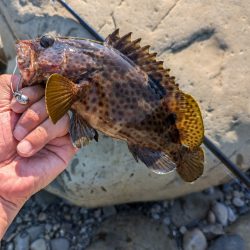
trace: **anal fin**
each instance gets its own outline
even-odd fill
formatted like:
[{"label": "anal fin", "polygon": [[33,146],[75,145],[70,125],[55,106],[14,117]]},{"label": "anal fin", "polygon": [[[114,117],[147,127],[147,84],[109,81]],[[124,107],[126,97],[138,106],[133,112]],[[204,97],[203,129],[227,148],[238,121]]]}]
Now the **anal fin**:
[{"label": "anal fin", "polygon": [[70,133],[73,144],[75,147],[80,148],[84,146],[89,143],[90,140],[95,139],[97,142],[98,140],[98,134],[96,130],[88,125],[87,123],[76,111],[72,110],[70,114]]},{"label": "anal fin", "polygon": [[163,152],[159,151],[157,151],[147,148],[142,148],[135,145],[132,145],[128,144],[128,147],[130,151],[134,157],[136,161],[140,160],[150,169],[154,172],[158,174],[165,174],[175,169],[176,165],[171,159],[168,155]]}]

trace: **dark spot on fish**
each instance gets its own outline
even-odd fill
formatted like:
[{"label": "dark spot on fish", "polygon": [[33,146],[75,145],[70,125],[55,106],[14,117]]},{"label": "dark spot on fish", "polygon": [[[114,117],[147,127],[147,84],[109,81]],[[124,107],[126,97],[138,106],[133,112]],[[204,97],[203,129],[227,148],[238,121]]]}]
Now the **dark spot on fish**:
[{"label": "dark spot on fish", "polygon": [[177,118],[175,113],[171,113],[166,117],[165,121],[165,125],[168,127],[175,124]]}]

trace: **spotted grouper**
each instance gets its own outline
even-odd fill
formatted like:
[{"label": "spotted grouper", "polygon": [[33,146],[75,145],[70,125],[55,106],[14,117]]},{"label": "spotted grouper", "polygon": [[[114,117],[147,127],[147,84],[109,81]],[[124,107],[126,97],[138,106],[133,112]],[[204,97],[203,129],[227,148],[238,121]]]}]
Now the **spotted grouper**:
[{"label": "spotted grouper", "polygon": [[98,140],[98,131],[117,139],[126,141],[129,149],[136,161],[140,160],[150,169],[159,174],[167,173],[175,169],[184,180],[190,182],[194,181],[203,173],[204,163],[204,153],[200,146],[203,140],[204,134],[203,121],[199,107],[194,98],[180,90],[173,77],[169,76],[169,69],[164,69],[163,62],[156,60],[156,53],[149,52],[149,46],[142,47],[139,43],[141,39],[131,40],[131,33],[120,37],[117,29],[102,43],[86,39],[45,36],[32,40],[17,41],[18,65],[22,76],[24,86],[46,82],[45,94],[47,111],[54,124],[66,113],[70,110],[70,135],[75,146],[81,147],[87,144],[92,139]]}]

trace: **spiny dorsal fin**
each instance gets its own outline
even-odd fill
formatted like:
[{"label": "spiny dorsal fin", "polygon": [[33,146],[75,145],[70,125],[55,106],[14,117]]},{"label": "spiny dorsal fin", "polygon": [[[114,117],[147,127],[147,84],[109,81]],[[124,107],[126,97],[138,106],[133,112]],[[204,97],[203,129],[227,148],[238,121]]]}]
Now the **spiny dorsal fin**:
[{"label": "spiny dorsal fin", "polygon": [[137,65],[145,72],[146,72],[151,79],[157,81],[168,90],[174,91],[178,89],[178,84],[175,83],[174,78],[170,77],[169,73],[170,69],[164,69],[163,65],[163,61],[157,61],[156,58],[157,53],[150,53],[149,50],[150,46],[148,45],[141,47],[140,43],[141,39],[139,38],[133,41],[131,39],[131,32],[121,37],[119,35],[119,29],[117,29],[105,39],[105,44],[114,48],[120,52],[132,61]]}]

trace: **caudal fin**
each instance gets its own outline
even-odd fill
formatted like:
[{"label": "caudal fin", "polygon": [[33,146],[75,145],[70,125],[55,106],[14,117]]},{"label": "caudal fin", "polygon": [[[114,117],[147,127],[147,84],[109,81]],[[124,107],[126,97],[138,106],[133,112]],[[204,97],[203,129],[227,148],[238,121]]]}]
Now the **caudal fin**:
[{"label": "caudal fin", "polygon": [[202,143],[204,136],[204,129],[202,117],[200,109],[197,103],[192,96],[191,96],[180,91],[173,94],[172,98],[169,98],[168,101],[169,109],[176,114],[177,119],[176,120],[176,126],[179,132],[181,143],[186,146],[192,149],[198,147]]},{"label": "caudal fin", "polygon": [[202,175],[204,167],[204,152],[202,148],[200,147],[194,148],[196,149],[191,150],[187,148],[183,148],[179,165],[177,167],[177,171],[183,180],[187,182],[192,182],[194,181]]},{"label": "caudal fin", "polygon": [[73,103],[76,99],[77,93],[79,89],[76,85],[76,84],[71,81],[68,79],[58,74],[54,74],[49,77],[49,78],[46,85],[45,94],[45,98],[47,111],[51,119],[54,124],[70,109]]}]

